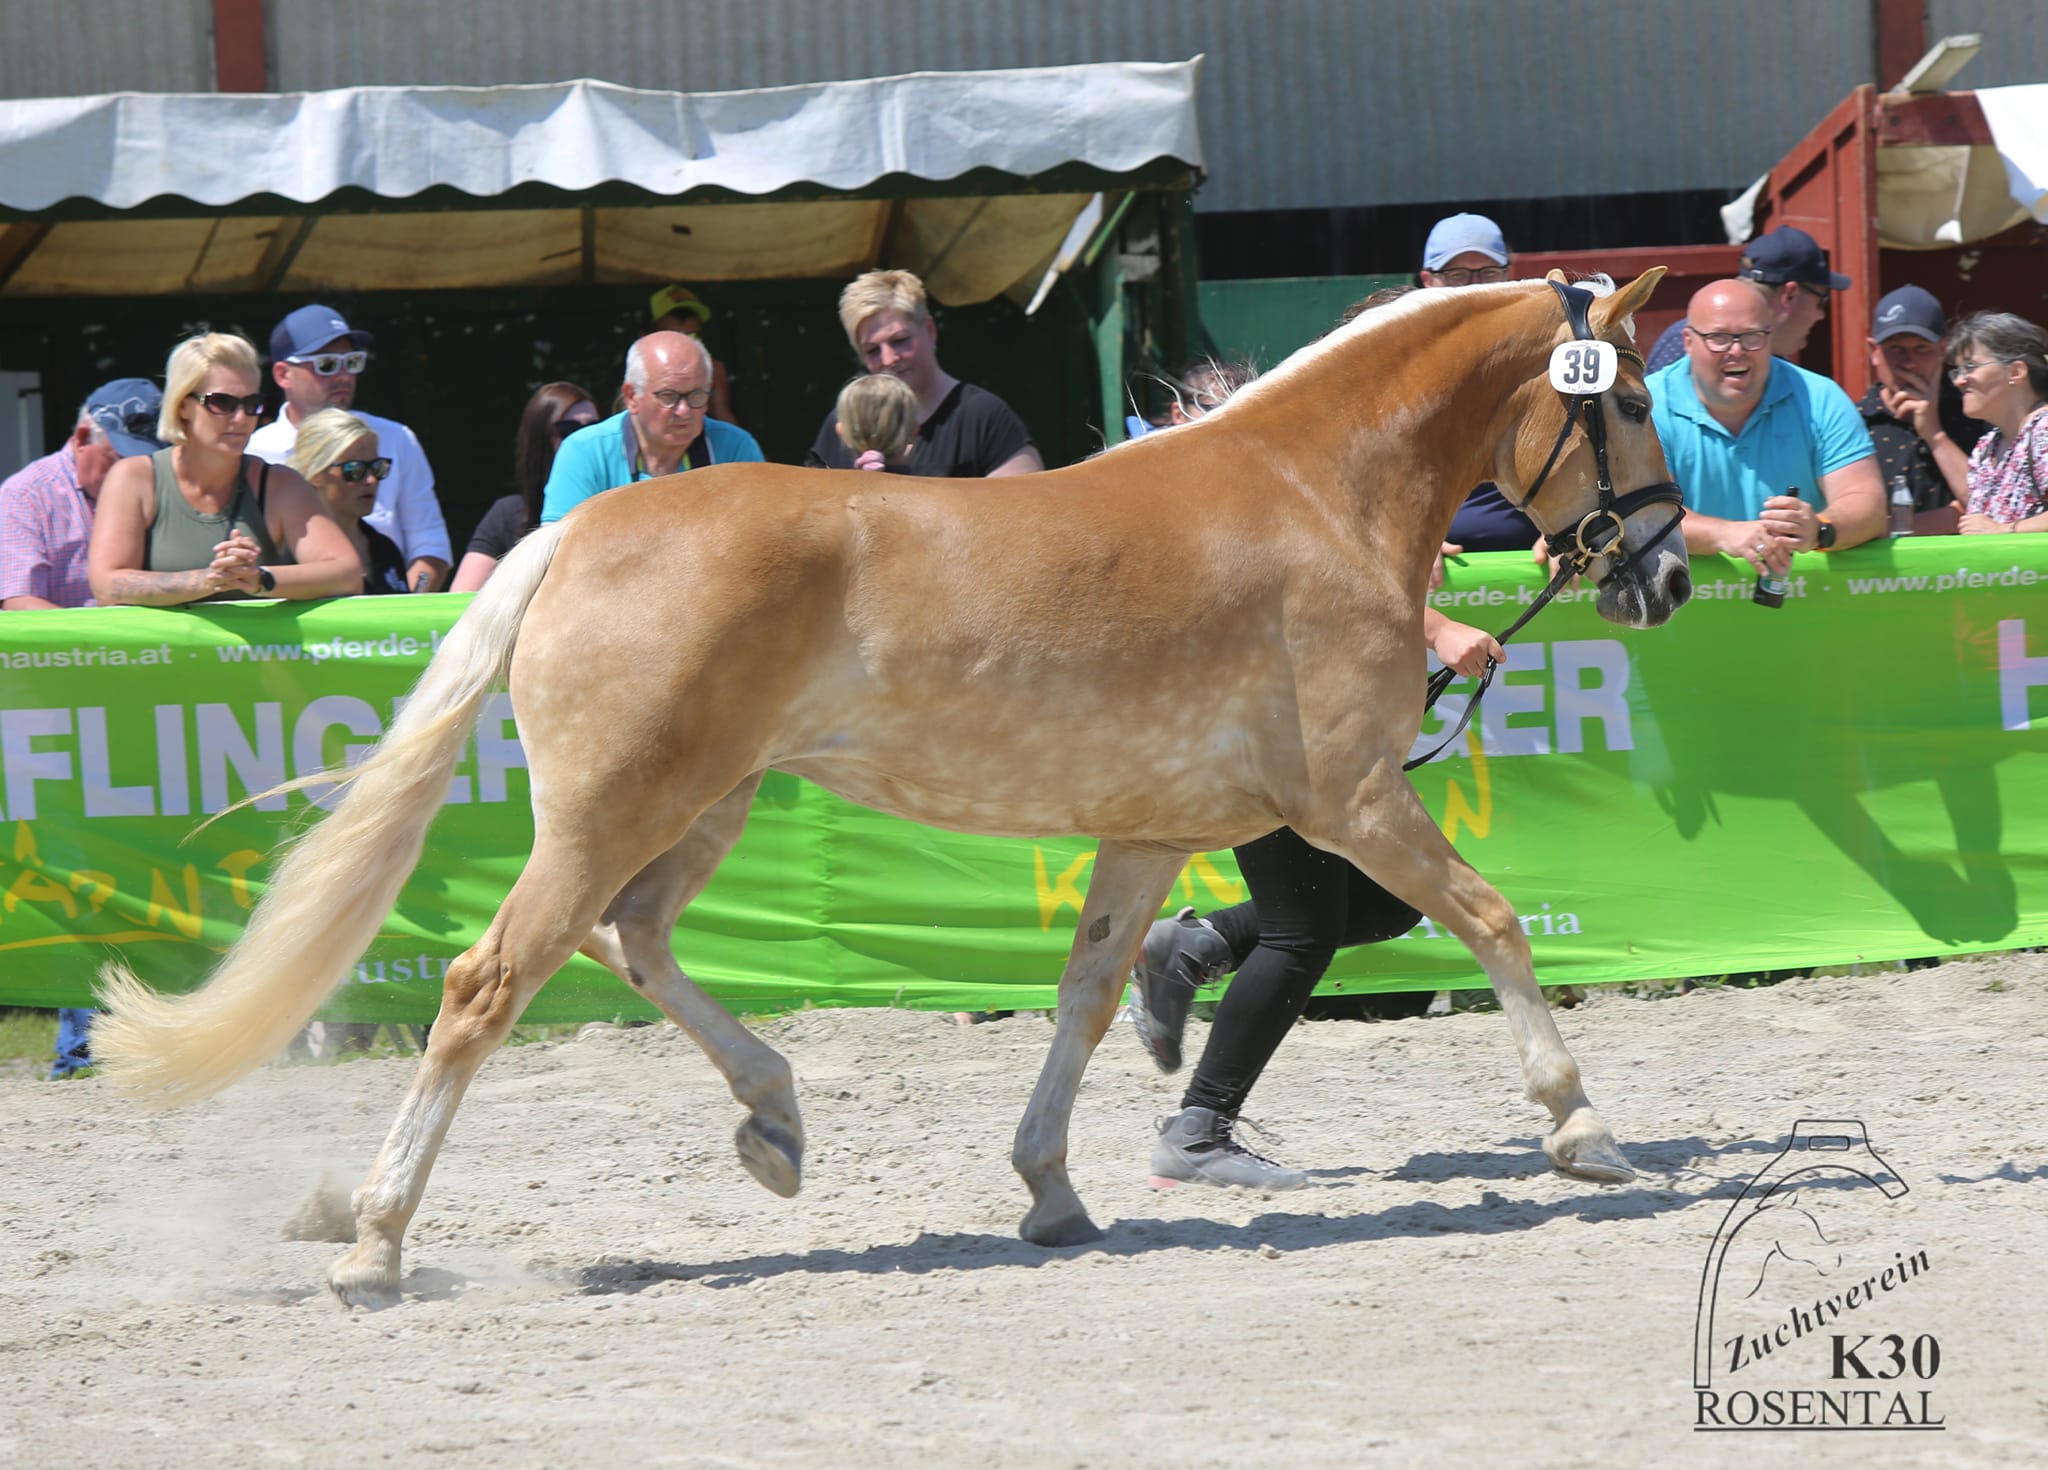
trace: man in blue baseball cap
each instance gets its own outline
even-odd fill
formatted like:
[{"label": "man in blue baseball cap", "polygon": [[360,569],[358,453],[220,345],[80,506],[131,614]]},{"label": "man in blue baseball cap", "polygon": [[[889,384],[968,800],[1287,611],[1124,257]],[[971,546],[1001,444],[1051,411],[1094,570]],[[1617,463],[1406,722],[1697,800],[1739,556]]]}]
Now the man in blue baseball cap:
[{"label": "man in blue baseball cap", "polygon": [[447,583],[451,548],[442,510],[435,495],[433,471],[413,431],[403,424],[354,407],[355,392],[369,361],[372,334],[352,327],[334,308],[314,303],[291,312],[273,329],[270,341],[273,378],[286,397],[282,413],[249,437],[248,452],[272,463],[287,463],[295,446],[299,424],[308,416],[330,406],[350,410],[376,433],[379,456],[391,459],[391,472],[379,483],[374,510],[362,519],[400,547],[407,564],[406,583],[416,591],[431,591]]},{"label": "man in blue baseball cap", "polygon": [[1875,446],[1880,474],[1888,492],[1902,476],[1913,498],[1918,533],[1953,533],[1958,503],[1968,503],[1968,455],[1988,426],[1963,414],[1960,393],[1945,368],[1949,324],[1940,302],[1922,287],[1908,284],[1891,291],[1876,304],[1869,341],[1874,384],[1856,405]]},{"label": "man in blue baseball cap", "polygon": [[[1769,299],[1772,320],[1770,354],[1794,362],[1805,348],[1811,329],[1824,319],[1830,294],[1850,287],[1851,278],[1831,271],[1826,251],[1806,232],[1794,226],[1782,226],[1750,241],[1741,256],[1737,277],[1757,283]],[[1682,321],[1673,323],[1658,338],[1646,360],[1647,369],[1655,372],[1686,355]]]},{"label": "man in blue baseball cap", "polygon": [[[1439,220],[1428,233],[1419,278],[1424,288],[1459,288],[1508,280],[1511,256],[1500,228],[1491,218],[1475,213],[1461,213]],[[1542,542],[1541,534],[1527,515],[1503,497],[1496,485],[1487,480],[1474,488],[1457,512],[1444,547],[1445,554],[1502,550],[1526,550]]]},{"label": "man in blue baseball cap", "polygon": [[1510,257],[1501,229],[1491,218],[1473,213],[1460,213],[1438,221],[1429,233],[1424,248],[1421,284],[1426,287],[1460,287],[1508,280]]}]

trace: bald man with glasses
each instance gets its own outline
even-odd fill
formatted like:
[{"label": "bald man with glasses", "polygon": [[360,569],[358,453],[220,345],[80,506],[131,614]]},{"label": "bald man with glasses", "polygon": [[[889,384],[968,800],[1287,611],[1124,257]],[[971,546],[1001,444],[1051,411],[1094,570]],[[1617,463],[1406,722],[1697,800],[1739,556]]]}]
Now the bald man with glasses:
[{"label": "bald man with glasses", "polygon": [[1732,279],[1712,283],[1693,295],[1683,329],[1686,357],[1648,376],[1655,425],[1671,471],[1685,496],[1684,535],[1689,552],[1740,557],[1759,570],[1783,574],[1795,552],[1844,550],[1880,534],[1887,510],[1872,440],[1856,407],[1836,383],[1772,355],[1774,320],[1770,296],[1754,282]]}]

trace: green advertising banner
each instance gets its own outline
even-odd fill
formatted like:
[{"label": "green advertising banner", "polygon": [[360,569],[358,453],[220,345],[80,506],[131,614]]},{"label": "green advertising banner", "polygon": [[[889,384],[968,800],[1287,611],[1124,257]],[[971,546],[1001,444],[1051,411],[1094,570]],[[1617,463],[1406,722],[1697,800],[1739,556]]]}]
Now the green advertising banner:
[{"label": "green advertising banner", "polygon": [[[1583,983],[1893,959],[2048,944],[2048,536],[1914,539],[1799,560],[1791,597],[1776,611],[1752,604],[1746,567],[1709,558],[1696,564],[1697,597],[1667,628],[1638,633],[1601,622],[1586,592],[1570,594],[1523,632],[1472,730],[1413,778],[1427,806],[1464,854],[1518,906],[1545,983]],[[374,742],[468,599],[431,595],[181,609],[93,609],[0,615],[0,1004],[85,1004],[98,965],[118,955],[155,984],[190,987],[241,929],[279,840],[319,813],[320,791],[273,798],[194,827],[255,790],[339,763]],[[971,1008],[1049,1004],[1088,876],[1092,843],[977,838],[923,828],[847,804],[795,778],[770,773],[742,842],[677,929],[676,955],[688,974],[745,1012],[818,1002]],[[388,1022],[431,1017],[445,966],[481,931],[522,865],[531,837],[526,774],[508,695],[488,708],[401,902],[327,1015]],[[1483,985],[1464,948],[1426,922],[1401,940],[1340,955],[1326,989],[1369,991]],[[1525,556],[1466,557],[1433,600],[1448,616],[1497,629],[1524,607],[1543,580]],[[541,993],[528,1018],[559,1022],[650,1012],[605,970],[579,958]],[[1193,860],[1171,901],[1220,908],[1245,896],[1227,852]],[[1456,683],[1421,732],[1426,751],[1455,720],[1471,686]]]}]

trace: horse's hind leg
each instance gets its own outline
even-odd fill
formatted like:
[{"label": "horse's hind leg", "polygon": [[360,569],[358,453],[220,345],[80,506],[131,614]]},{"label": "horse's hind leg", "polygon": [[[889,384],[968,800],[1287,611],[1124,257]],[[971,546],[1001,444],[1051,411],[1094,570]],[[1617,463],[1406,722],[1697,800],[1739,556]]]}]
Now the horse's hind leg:
[{"label": "horse's hind leg", "polygon": [[1582,1088],[1579,1069],[1564,1044],[1535,977],[1529,944],[1511,905],[1467,864],[1430,818],[1403,773],[1387,765],[1366,780],[1344,834],[1326,841],[1396,895],[1465,942],[1482,966],[1507,1019],[1519,1053],[1529,1096],[1549,1109],[1556,1125],[1543,1147],[1559,1172],[1607,1184],[1632,1180],[1636,1174]]},{"label": "horse's hind leg", "polygon": [[1014,1140],[1012,1161],[1032,1194],[1033,1204],[1020,1225],[1020,1236],[1038,1245],[1056,1246],[1080,1243],[1100,1237],[1071,1183],[1066,1164],[1069,1126],[1073,1104],[1086,1064],[1110,1024],[1123,985],[1144,936],[1186,860],[1186,853],[1167,853],[1104,842],[1097,853],[1087,895],[1061,979],[1054,1041]]},{"label": "horse's hind leg", "polygon": [[[467,1086],[488,1054],[502,1042],[537,990],[571,957],[625,877],[598,857],[603,844],[551,842],[543,835],[520,878],[481,939],[448,966],[442,1001],[418,1070],[377,1159],[355,1195],[356,1243],[329,1271],[329,1286],[347,1305],[386,1306],[397,1301],[403,1234],[420,1200],[432,1165]],[[632,834],[614,834],[622,843]]]},{"label": "horse's hind leg", "polygon": [[688,978],[675,962],[671,945],[674,926],[683,908],[698,895],[739,837],[761,778],[756,774],[700,816],[683,840],[648,866],[619,892],[582,948],[650,1000],[696,1042],[724,1077],[735,1099],[749,1111],[734,1137],[741,1162],[759,1182],[778,1195],[792,1197],[800,1187],[804,1134],[788,1062]]}]

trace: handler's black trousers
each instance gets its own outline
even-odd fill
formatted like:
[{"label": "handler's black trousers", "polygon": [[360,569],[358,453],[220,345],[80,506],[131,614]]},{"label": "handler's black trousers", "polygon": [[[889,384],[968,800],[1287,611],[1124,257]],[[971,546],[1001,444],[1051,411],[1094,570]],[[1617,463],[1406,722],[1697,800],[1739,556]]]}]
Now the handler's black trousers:
[{"label": "handler's black trousers", "polygon": [[1181,1105],[1207,1107],[1234,1118],[1290,1027],[1297,1021],[1338,948],[1382,941],[1410,931],[1421,917],[1341,857],[1315,849],[1288,827],[1234,849],[1250,893],[1249,901],[1206,916],[1227,941],[1236,962],[1236,975],[1219,1005],[1207,1044]]}]

